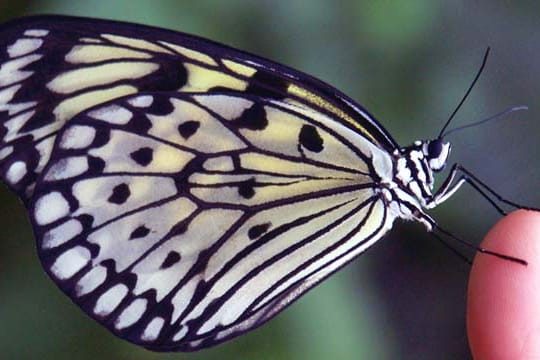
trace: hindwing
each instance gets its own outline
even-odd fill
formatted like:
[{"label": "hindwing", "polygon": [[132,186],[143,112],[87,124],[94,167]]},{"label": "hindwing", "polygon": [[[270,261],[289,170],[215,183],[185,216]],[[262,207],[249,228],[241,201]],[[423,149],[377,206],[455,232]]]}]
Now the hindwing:
[{"label": "hindwing", "polygon": [[42,263],[53,280],[86,312],[119,336],[154,350],[194,350],[224,341],[262,324],[317,283],[366,249],[388,230],[392,221],[378,193],[373,161],[392,161],[368,139],[325,114],[283,101],[246,94],[224,92],[211,94],[167,92],[152,92],[119,98],[76,115],[60,132],[49,163],[37,184],[30,210]]}]

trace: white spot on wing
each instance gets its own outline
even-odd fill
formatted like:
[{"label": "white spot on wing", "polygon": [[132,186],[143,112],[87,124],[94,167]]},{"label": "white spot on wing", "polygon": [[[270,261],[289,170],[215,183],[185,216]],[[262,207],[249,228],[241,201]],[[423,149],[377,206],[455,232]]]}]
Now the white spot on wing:
[{"label": "white spot on wing", "polygon": [[144,108],[149,107],[153,102],[153,97],[149,95],[141,95],[143,96],[138,96],[128,100],[129,104],[135,107]]},{"label": "white spot on wing", "polygon": [[5,158],[10,155],[13,151],[13,147],[11,146],[7,146],[9,147],[2,148],[0,151],[0,160],[4,159]]},{"label": "white spot on wing", "polygon": [[83,229],[81,223],[74,219],[72,219],[48,231],[44,234],[43,239],[42,248],[47,249],[53,248],[65,243],[81,233]]},{"label": "white spot on wing", "polygon": [[172,323],[173,322],[177,321],[190,303],[197,286],[199,282],[199,279],[194,278],[179,289],[172,299],[171,302],[173,306],[173,313],[171,319]]},{"label": "white spot on wing", "polygon": [[164,319],[160,317],[155,317],[147,326],[144,331],[141,337],[142,341],[151,341],[156,340],[164,324]]},{"label": "white spot on wing", "polygon": [[17,161],[10,166],[7,172],[6,177],[7,181],[11,183],[11,184],[15,184],[19,182],[27,173],[27,168],[26,164],[22,161]]},{"label": "white spot on wing", "polygon": [[128,290],[127,286],[123,284],[118,284],[113,287],[107,290],[104,294],[100,296],[94,308],[94,313],[101,316],[105,316],[109,314],[117,308],[117,307],[127,294]]},{"label": "white spot on wing", "polygon": [[70,278],[74,275],[86,265],[90,260],[91,255],[89,250],[82,246],[77,246],[66,251],[59,256],[51,267],[51,271],[58,279],[65,280]]},{"label": "white spot on wing", "polygon": [[182,326],[180,330],[174,335],[173,340],[174,341],[178,341],[182,340],[185,336],[187,334],[188,330],[187,326]]},{"label": "white spot on wing", "polygon": [[49,32],[48,30],[40,29],[28,29],[30,30],[26,30],[24,33],[25,36],[42,37],[47,36]]},{"label": "white spot on wing", "polygon": [[84,38],[80,38],[79,40],[84,43],[103,43],[103,41],[99,39],[86,37],[82,37]]},{"label": "white spot on wing", "polygon": [[96,130],[89,126],[74,126],[67,129],[63,134],[61,140],[59,144],[61,148],[66,149],[83,149],[89,146],[93,142],[96,135]]},{"label": "white spot on wing", "polygon": [[30,101],[30,102],[19,103],[9,104],[0,104],[0,111],[8,111],[8,115],[10,115],[10,116],[35,106],[38,103],[34,101]]},{"label": "white spot on wing", "polygon": [[11,58],[17,57],[28,54],[38,49],[43,43],[43,39],[29,38],[23,38],[18,40],[11,45],[7,47],[7,52]]},{"label": "white spot on wing", "polygon": [[201,339],[197,340],[189,342],[189,345],[193,348],[198,348],[202,343],[204,339]]},{"label": "white spot on wing", "polygon": [[219,115],[228,120],[234,119],[240,116],[244,111],[252,106],[253,102],[249,100],[236,97],[232,97],[227,95],[197,95],[193,97],[197,102],[213,111],[218,113]]},{"label": "white spot on wing", "polygon": [[45,181],[58,180],[70,178],[77,176],[86,172],[89,168],[88,160],[86,156],[79,156],[75,157],[64,158],[55,163],[50,167],[45,176]]},{"label": "white spot on wing", "polygon": [[[36,173],[41,173],[47,163],[48,163],[53,146],[55,140],[55,136],[50,136],[43,139],[35,144],[35,148],[39,153],[39,161],[38,165],[35,170]],[[48,128],[44,128],[44,130],[46,129]],[[36,132],[33,133],[36,134]]]},{"label": "white spot on wing", "polygon": [[82,296],[87,294],[93,291],[106,280],[107,272],[106,268],[100,265],[93,268],[82,277],[78,282],[75,288],[77,296]]},{"label": "white spot on wing", "polygon": [[21,69],[30,64],[40,59],[43,56],[39,54],[33,54],[22,57],[3,63],[0,67],[0,86],[6,86],[23,80],[27,78],[34,73],[31,71],[21,71]]},{"label": "white spot on wing", "polygon": [[35,219],[38,225],[44,225],[49,224],[67,215],[69,211],[69,205],[67,201],[61,193],[56,191],[44,195],[38,199],[35,205],[34,214]]},{"label": "white spot on wing", "polygon": [[218,157],[210,158],[203,163],[203,167],[205,170],[212,171],[232,171],[234,170],[234,166],[232,158],[229,156],[220,156]]},{"label": "white spot on wing", "polygon": [[16,136],[20,134],[20,130],[33,115],[34,115],[35,111],[28,111],[13,117],[4,123],[4,125],[8,130],[8,134],[4,137],[4,141],[10,141],[18,137]]},{"label": "white spot on wing", "polygon": [[19,84],[16,84],[4,89],[0,91],[0,105],[4,105],[9,103],[13,98],[14,96],[21,87],[23,85]]},{"label": "white spot on wing", "polygon": [[116,105],[111,105],[109,106],[101,107],[88,113],[89,116],[95,119],[100,120],[114,124],[122,125],[127,124],[132,117],[132,113],[128,110],[120,106]]},{"label": "white spot on wing", "polygon": [[143,315],[147,308],[147,300],[143,298],[139,298],[134,300],[131,304],[124,309],[117,319],[115,323],[116,329],[120,330],[130,326],[137,322]]}]

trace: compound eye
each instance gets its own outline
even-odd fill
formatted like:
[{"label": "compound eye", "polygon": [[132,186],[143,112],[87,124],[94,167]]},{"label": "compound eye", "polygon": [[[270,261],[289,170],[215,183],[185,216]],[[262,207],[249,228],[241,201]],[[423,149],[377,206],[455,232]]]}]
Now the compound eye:
[{"label": "compound eye", "polygon": [[428,150],[428,153],[426,154],[429,158],[434,159],[438,158],[441,154],[443,150],[443,143],[441,139],[436,139],[429,142],[427,150]]},{"label": "compound eye", "polygon": [[427,145],[427,152],[426,156],[430,167],[433,171],[438,172],[444,169],[450,150],[450,143],[443,143],[441,139],[436,139],[431,141]]}]

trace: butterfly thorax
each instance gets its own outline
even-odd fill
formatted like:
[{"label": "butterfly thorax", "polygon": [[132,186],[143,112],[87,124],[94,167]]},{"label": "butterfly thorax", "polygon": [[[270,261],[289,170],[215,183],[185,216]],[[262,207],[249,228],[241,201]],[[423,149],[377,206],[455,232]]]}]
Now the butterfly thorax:
[{"label": "butterfly thorax", "polygon": [[[450,150],[450,143],[442,143],[442,139],[437,139],[433,140],[416,141],[410,146],[398,149],[393,153],[394,163],[392,187],[387,194],[387,200],[389,200],[389,208],[393,210],[396,216],[408,220],[415,220],[423,222],[423,209],[433,207],[433,203],[434,173],[442,170],[445,166]],[[425,224],[429,228],[430,224]]]},{"label": "butterfly thorax", "polygon": [[423,207],[428,207],[433,197],[432,193],[434,185],[434,172],[438,172],[444,169],[450,150],[450,143],[445,143],[440,139],[431,140],[415,141],[413,145],[398,150],[394,155],[396,159],[395,174],[394,178],[399,184],[401,188],[408,190],[409,193],[415,196]]}]

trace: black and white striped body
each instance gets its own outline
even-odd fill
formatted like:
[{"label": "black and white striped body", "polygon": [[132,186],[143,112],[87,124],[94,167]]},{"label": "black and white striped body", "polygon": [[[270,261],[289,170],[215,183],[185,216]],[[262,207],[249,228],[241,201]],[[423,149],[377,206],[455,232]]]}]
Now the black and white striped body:
[{"label": "black and white striped body", "polygon": [[440,171],[445,167],[450,150],[450,143],[443,143],[441,138],[427,141],[416,141],[413,145],[400,149],[396,149],[393,153],[393,162],[392,179],[382,179],[383,188],[381,192],[389,202],[389,207],[394,210],[395,216],[403,219],[421,221],[426,227],[431,232],[433,222],[423,210],[435,207],[448,197],[441,198],[440,192],[435,197],[433,193],[434,185],[434,173]]}]

